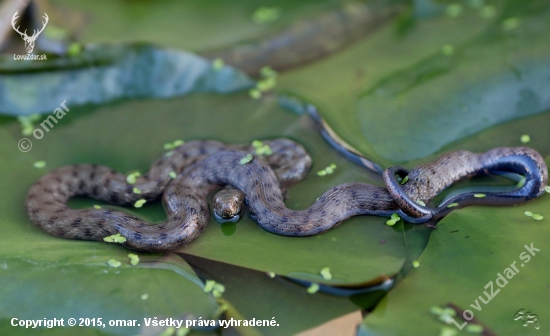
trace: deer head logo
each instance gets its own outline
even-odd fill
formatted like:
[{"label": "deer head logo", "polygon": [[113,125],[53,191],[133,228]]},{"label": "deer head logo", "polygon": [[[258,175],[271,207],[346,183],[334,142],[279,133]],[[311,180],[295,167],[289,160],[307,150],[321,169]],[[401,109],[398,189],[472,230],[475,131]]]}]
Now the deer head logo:
[{"label": "deer head logo", "polygon": [[12,19],[12,26],[15,31],[19,34],[20,34],[23,39],[25,42],[25,47],[27,51],[28,54],[32,53],[37,38],[42,32],[46,26],[48,22],[49,18],[47,14],[45,12],[44,16],[45,22],[43,22],[43,27],[39,30],[33,29],[33,35],[29,37],[26,33],[26,29],[23,33],[19,31],[19,25],[17,28],[15,27],[16,21],[18,18],[18,11],[16,11]]}]

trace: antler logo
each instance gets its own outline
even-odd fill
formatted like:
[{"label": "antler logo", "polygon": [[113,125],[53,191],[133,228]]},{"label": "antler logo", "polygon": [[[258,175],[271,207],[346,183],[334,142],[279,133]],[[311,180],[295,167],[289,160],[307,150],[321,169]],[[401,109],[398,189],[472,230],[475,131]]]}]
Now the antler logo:
[{"label": "antler logo", "polygon": [[23,39],[25,42],[25,47],[27,51],[28,54],[32,53],[37,38],[42,32],[46,26],[49,20],[49,18],[47,14],[45,12],[44,16],[45,22],[43,22],[43,26],[39,31],[35,29],[33,31],[33,35],[29,37],[26,33],[26,29],[23,33],[19,31],[19,25],[17,28],[15,27],[16,21],[18,18],[18,11],[16,11],[12,19],[12,26],[15,31],[19,34],[20,34]]}]

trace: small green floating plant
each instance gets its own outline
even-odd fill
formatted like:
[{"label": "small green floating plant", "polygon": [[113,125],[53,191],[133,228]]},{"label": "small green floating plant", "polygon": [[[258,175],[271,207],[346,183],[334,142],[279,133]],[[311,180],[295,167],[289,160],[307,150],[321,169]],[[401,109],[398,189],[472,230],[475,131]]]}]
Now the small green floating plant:
[{"label": "small green floating plant", "polygon": [[277,72],[270,67],[265,65],[260,71],[260,76],[262,77],[256,84],[255,88],[251,89],[249,92],[250,97],[254,99],[258,99],[262,97],[262,93],[266,92],[272,89],[276,86]]},{"label": "small green floating plant", "polygon": [[337,167],[334,163],[329,166],[328,166],[322,170],[318,171],[317,174],[319,176],[324,176],[332,174]]},{"label": "small green floating plant", "polygon": [[122,243],[126,242],[127,239],[124,237],[119,234],[121,233],[116,233],[118,234],[113,235],[103,238],[104,241],[110,243]]},{"label": "small green floating plant", "polygon": [[396,224],[401,218],[395,213],[394,212],[391,216],[391,218],[385,223],[389,226],[392,226]]},{"label": "small green floating plant", "polygon": [[213,280],[207,280],[205,283],[204,290],[203,288],[204,293],[210,293],[210,291],[215,298],[220,298],[225,291],[225,287],[221,284],[217,283]]}]

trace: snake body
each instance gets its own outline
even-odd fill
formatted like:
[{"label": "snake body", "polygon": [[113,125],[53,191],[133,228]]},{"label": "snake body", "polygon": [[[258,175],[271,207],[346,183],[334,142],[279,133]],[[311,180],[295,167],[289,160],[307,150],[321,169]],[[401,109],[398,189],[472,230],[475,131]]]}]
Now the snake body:
[{"label": "snake body", "polygon": [[[547,168],[541,156],[529,147],[499,148],[480,154],[463,151],[446,154],[435,162],[417,167],[409,173],[407,182],[402,185],[396,182],[395,173],[403,173],[397,168],[384,171],[387,189],[360,182],[339,185],[329,190],[306,210],[289,210],[284,203],[284,186],[302,179],[310,168],[311,160],[303,148],[290,140],[279,139],[265,142],[273,149],[273,154],[265,157],[254,156],[252,161],[243,163],[242,158],[255,151],[251,146],[226,144],[214,141],[195,141],[187,143],[174,150],[171,156],[164,156],[157,160],[148,173],[138,177],[134,184],[128,183],[124,175],[104,166],[86,164],[63,167],[46,174],[32,186],[27,196],[26,205],[30,219],[47,233],[67,239],[98,240],[117,233],[127,238],[123,245],[134,250],[157,252],[173,250],[190,243],[204,231],[209,219],[208,196],[222,186],[230,185],[245,193],[251,216],[267,231],[286,236],[308,236],[325,232],[352,216],[363,215],[389,216],[396,213],[412,222],[421,222],[433,217],[442,216],[449,210],[445,207],[435,209],[415,203],[420,199],[426,204],[442,190],[462,178],[493,170],[503,170],[523,174],[526,178],[524,185],[513,193],[488,193],[483,200],[467,194],[459,195],[461,206],[474,203],[491,204],[499,203],[518,204],[542,194],[548,181]],[[75,210],[67,207],[66,200],[77,195],[84,195],[114,204],[129,205],[140,199],[151,200],[158,198],[161,194],[168,218],[164,223],[152,225],[134,216],[110,209],[91,209]],[[169,175],[173,170],[178,176],[172,181]],[[133,188],[140,188],[141,194],[134,194]]]}]

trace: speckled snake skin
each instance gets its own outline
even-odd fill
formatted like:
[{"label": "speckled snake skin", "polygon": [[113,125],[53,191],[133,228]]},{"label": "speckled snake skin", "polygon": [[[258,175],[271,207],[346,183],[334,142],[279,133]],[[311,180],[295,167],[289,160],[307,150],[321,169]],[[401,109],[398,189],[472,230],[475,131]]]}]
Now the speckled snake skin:
[{"label": "speckled snake skin", "polygon": [[[431,218],[442,216],[449,211],[445,205],[457,201],[462,207],[473,203],[498,204],[518,204],[543,194],[548,181],[546,164],[538,153],[530,148],[499,148],[480,154],[463,151],[446,154],[433,163],[420,166],[408,173],[408,181],[402,185],[397,182],[395,175],[404,173],[400,168],[390,168],[383,173],[388,188],[361,183],[350,183],[339,185],[329,190],[306,210],[291,210],[285,206],[281,183],[293,183],[303,178],[310,167],[311,161],[303,148],[288,139],[264,141],[272,148],[274,154],[262,158],[255,156],[252,161],[242,164],[241,159],[255,150],[250,146],[229,145],[214,141],[195,141],[187,143],[174,150],[172,156],[162,156],[145,175],[138,177],[135,184],[128,184],[126,176],[103,166],[86,164],[63,167],[46,174],[31,187],[26,200],[27,213],[32,221],[49,234],[69,239],[96,240],[118,233],[127,239],[122,245],[134,250],[159,252],[172,250],[190,243],[203,232],[209,220],[208,195],[224,185],[231,185],[245,193],[251,215],[262,228],[273,233],[290,236],[307,236],[325,232],[352,216],[367,215],[389,216],[395,213],[412,222],[424,222]],[[485,198],[476,198],[468,194],[458,196],[436,209],[417,204],[417,199],[427,203],[443,189],[464,177],[494,170],[509,171],[525,175],[526,181],[522,187],[511,193],[487,193]],[[129,205],[140,199],[153,200],[162,195],[168,219],[164,223],[152,225],[134,216],[113,210],[103,209],[72,210],[66,206],[67,199],[77,195],[84,195],[114,204]],[[172,181],[169,175],[172,170],[178,176]],[[136,187],[141,190],[141,195],[131,192]]]}]

